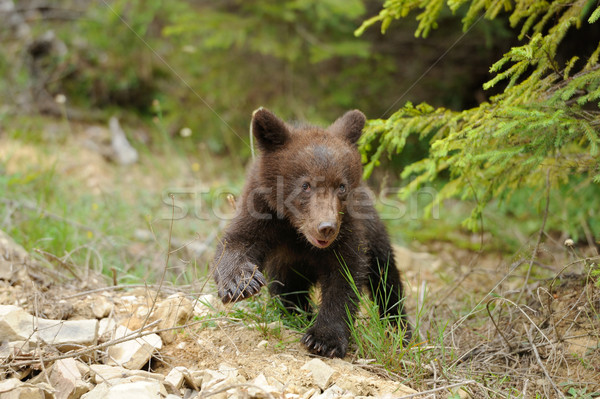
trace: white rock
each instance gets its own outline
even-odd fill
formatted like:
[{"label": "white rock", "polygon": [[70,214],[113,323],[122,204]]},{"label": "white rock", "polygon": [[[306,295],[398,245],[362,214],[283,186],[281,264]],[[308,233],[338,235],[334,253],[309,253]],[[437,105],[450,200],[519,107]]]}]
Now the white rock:
[{"label": "white rock", "polygon": [[111,380],[128,378],[134,380],[148,380],[153,379],[162,382],[165,378],[163,375],[142,370],[130,370],[116,366],[94,364],[89,367],[92,373],[92,376],[94,383],[99,384]]},{"label": "white rock", "polygon": [[13,390],[18,387],[24,385],[24,383],[18,379],[16,378],[10,378],[3,381],[0,381],[0,393],[4,393]]},{"label": "white rock", "polygon": [[170,384],[177,389],[181,389],[186,374],[190,374],[186,367],[179,366],[173,368],[167,375],[165,378],[165,382]]},{"label": "white rock", "polygon": [[[193,314],[193,306],[191,301],[182,294],[174,294],[157,304],[150,320],[161,320],[158,324],[158,329],[171,328],[177,326],[186,324]],[[174,341],[177,335],[177,331],[173,330],[163,331],[159,333],[164,342],[168,344]]]},{"label": "white rock", "polygon": [[186,370],[184,373],[184,378],[186,385],[193,389],[197,391],[202,387],[203,383],[204,375],[204,371],[194,370],[195,371]]},{"label": "white rock", "polygon": [[224,309],[224,306],[220,300],[215,296],[211,294],[207,294],[198,298],[194,305],[194,313],[200,317],[204,317]]},{"label": "white rock", "polygon": [[345,391],[341,388],[336,385],[332,385],[331,387],[326,390],[321,394],[316,396],[313,396],[313,399],[336,399],[344,397],[352,398],[354,396],[350,394],[351,393]]},{"label": "white rock", "polygon": [[201,381],[202,388],[207,387],[211,385],[214,385],[226,379],[226,375],[223,373],[218,371],[207,369],[203,371],[202,376],[202,383]]},{"label": "white rock", "polygon": [[82,345],[90,345],[95,343],[97,338],[97,320],[75,320],[69,321],[44,319],[33,316],[19,307],[10,305],[0,305],[0,336],[9,341],[24,341],[37,342],[41,341],[50,345],[58,346],[62,350],[69,350]]},{"label": "white rock", "polygon": [[248,394],[252,397],[269,397],[271,393],[280,393],[279,390],[269,384],[266,377],[261,373],[255,378],[251,381],[252,386],[247,389]]},{"label": "white rock", "polygon": [[219,372],[223,373],[224,374],[226,378],[235,377],[237,377],[239,373],[237,368],[227,363],[220,363],[218,367]]},{"label": "white rock", "polygon": [[52,388],[44,383],[34,385],[28,383],[24,383],[16,378],[11,378],[0,382],[0,398],[5,399],[43,399],[52,397]]},{"label": "white rock", "polygon": [[49,374],[49,380],[56,393],[56,399],[77,399],[90,390],[90,386],[84,382],[78,367],[77,362],[74,358],[59,359],[53,364]]},{"label": "white rock", "polygon": [[311,398],[321,391],[316,388],[311,388],[308,390],[300,395],[300,399],[307,399]]},{"label": "white rock", "polygon": [[0,359],[5,359],[12,356],[17,355],[21,355],[30,353],[31,351],[30,343],[26,341],[5,341],[0,343]]},{"label": "white rock", "polygon": [[167,392],[161,382],[154,380],[150,380],[129,382],[125,380],[120,382],[116,381],[111,386],[106,383],[99,384],[91,391],[80,398],[83,399],[122,399],[126,398],[141,399],[162,399],[167,396]]},{"label": "white rock", "polygon": [[98,327],[98,338],[99,342],[104,342],[114,338],[114,333],[117,327],[116,321],[112,318],[104,318],[99,320]]},{"label": "white rock", "polygon": [[100,295],[94,298],[91,304],[91,308],[94,315],[97,319],[101,319],[109,315],[113,308],[113,304],[105,297]]},{"label": "white rock", "polygon": [[109,365],[117,365],[132,370],[139,370],[148,362],[155,352],[162,348],[162,342],[160,337],[156,334],[150,334],[143,337],[119,343],[108,348],[105,363]]},{"label": "white rock", "polygon": [[310,371],[314,382],[321,390],[325,390],[330,384],[335,370],[319,359],[315,358],[307,362],[301,369]]},{"label": "white rock", "polygon": [[203,396],[209,396],[212,398],[222,398],[224,399],[230,397],[243,397],[239,392],[238,384],[239,385],[246,382],[240,375],[236,377],[230,377],[215,384],[209,383],[203,383],[201,394]]},{"label": "white rock", "polygon": [[261,341],[257,344],[257,348],[266,348],[268,346],[268,342],[267,340],[263,340]]},{"label": "white rock", "polygon": [[111,159],[120,164],[125,165],[136,163],[139,157],[137,150],[133,147],[132,147],[119,123],[118,119],[114,116],[109,119],[109,126],[111,133],[111,144],[112,150]]}]

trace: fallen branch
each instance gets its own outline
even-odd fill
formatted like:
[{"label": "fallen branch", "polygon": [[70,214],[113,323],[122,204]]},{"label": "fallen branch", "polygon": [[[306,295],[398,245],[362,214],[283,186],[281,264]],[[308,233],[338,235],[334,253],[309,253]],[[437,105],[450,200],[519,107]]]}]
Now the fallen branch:
[{"label": "fallen branch", "polygon": [[477,384],[477,382],[473,380],[467,380],[467,381],[456,383],[449,385],[433,389],[412,394],[406,395],[396,398],[397,399],[408,399],[430,394],[441,391],[466,385],[475,384]]},{"label": "fallen branch", "polygon": [[54,261],[55,262],[70,272],[77,281],[81,282],[82,280],[75,271],[72,266],[55,255],[42,250],[38,248],[34,248],[34,252],[35,252],[41,255],[50,261]]},{"label": "fallen branch", "polygon": [[538,364],[544,373],[546,377],[560,398],[565,398],[564,394],[558,388],[550,376],[541,359],[537,350],[537,348],[533,341],[531,330],[533,330],[533,325],[531,329],[527,329],[524,323],[523,326],[526,332],[529,343],[530,344]]}]

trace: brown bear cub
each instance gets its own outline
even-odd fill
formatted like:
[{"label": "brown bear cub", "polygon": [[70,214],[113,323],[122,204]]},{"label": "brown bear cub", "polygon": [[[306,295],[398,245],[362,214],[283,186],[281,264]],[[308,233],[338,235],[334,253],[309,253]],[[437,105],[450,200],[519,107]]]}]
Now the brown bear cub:
[{"label": "brown bear cub", "polygon": [[270,294],[278,297],[290,312],[299,309],[309,311],[308,289],[319,282],[321,291],[321,302],[315,322],[300,341],[313,353],[329,357],[345,357],[349,339],[349,315],[356,313],[358,298],[349,281],[349,274],[357,287],[367,287],[377,302],[382,315],[389,316],[405,331],[405,343],[410,339],[410,332],[403,306],[403,288],[388,235],[372,204],[372,196],[362,180],[362,165],[357,143],[365,123],[365,116],[357,110],[347,112],[326,129],[309,126],[292,126],[285,123],[268,110],[260,108],[253,114],[252,131],[261,153],[249,172],[246,185],[237,206],[237,212],[217,249],[214,264],[214,275],[220,298],[226,303],[245,299],[259,292],[269,279]]}]

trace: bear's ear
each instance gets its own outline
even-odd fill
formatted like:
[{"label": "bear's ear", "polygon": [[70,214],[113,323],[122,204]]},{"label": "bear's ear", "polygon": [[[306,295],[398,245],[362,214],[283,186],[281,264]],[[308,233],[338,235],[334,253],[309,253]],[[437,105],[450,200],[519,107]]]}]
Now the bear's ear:
[{"label": "bear's ear", "polygon": [[353,110],[347,112],[333,123],[328,129],[335,134],[341,136],[347,140],[352,144],[356,144],[361,136],[366,120],[365,114],[358,110]]},{"label": "bear's ear", "polygon": [[261,107],[253,112],[251,128],[252,126],[252,132],[258,143],[259,148],[263,151],[271,151],[283,146],[287,141],[290,135],[285,123],[277,117],[270,111]]}]

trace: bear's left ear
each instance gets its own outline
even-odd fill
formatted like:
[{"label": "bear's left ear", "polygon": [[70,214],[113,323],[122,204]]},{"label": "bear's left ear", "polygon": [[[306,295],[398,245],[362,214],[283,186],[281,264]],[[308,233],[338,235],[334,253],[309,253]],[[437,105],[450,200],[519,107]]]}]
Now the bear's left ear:
[{"label": "bear's left ear", "polygon": [[353,110],[347,112],[333,123],[328,129],[330,131],[337,135],[341,136],[347,140],[352,144],[356,144],[361,136],[366,120],[365,114],[358,110]]},{"label": "bear's left ear", "polygon": [[277,117],[270,111],[261,107],[253,112],[252,119],[252,133],[257,140],[259,148],[263,151],[271,151],[281,147],[288,141],[290,133],[285,123]]}]

